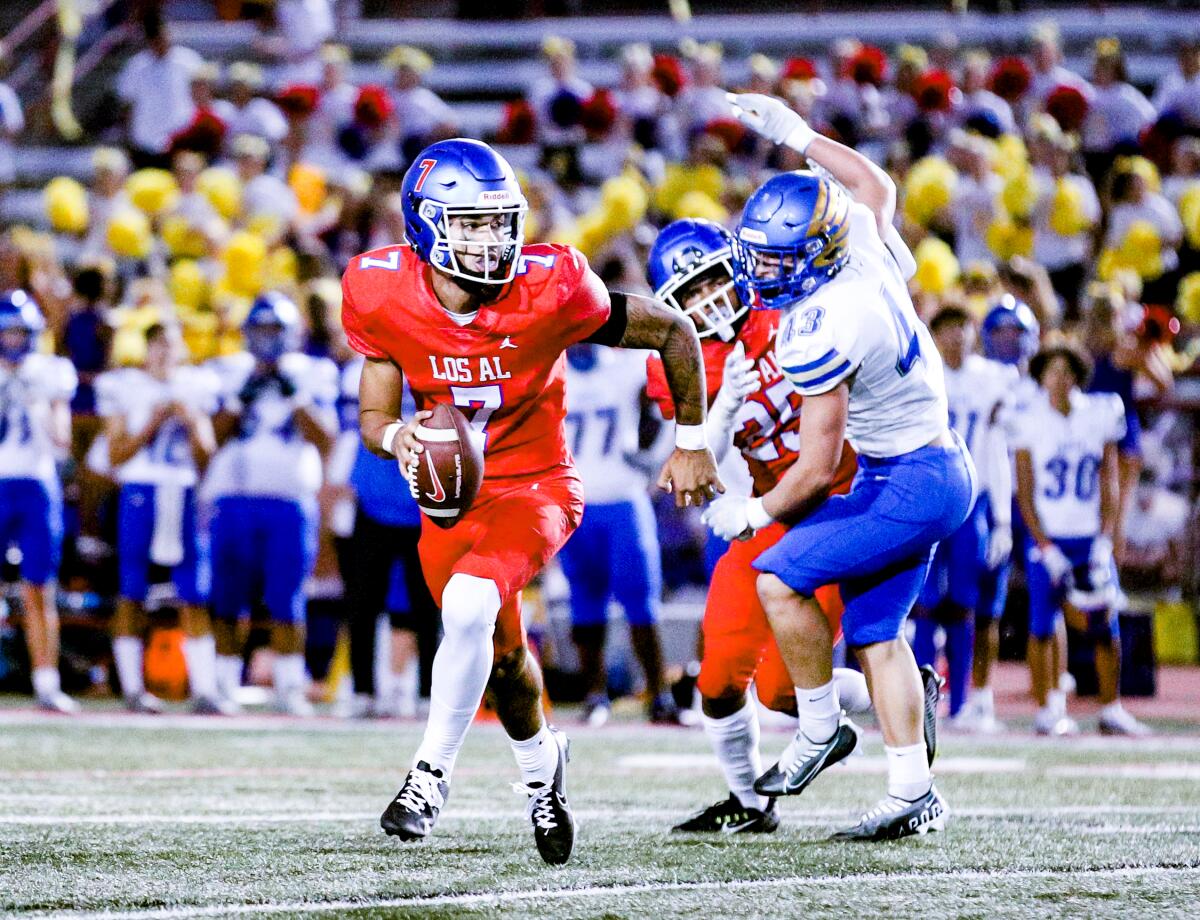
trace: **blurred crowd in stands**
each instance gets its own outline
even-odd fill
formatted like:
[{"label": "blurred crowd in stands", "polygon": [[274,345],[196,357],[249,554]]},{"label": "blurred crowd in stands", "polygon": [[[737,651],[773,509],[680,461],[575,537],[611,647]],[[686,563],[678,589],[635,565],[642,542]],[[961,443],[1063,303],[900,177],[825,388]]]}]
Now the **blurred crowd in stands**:
[{"label": "blurred crowd in stands", "polygon": [[[1200,392],[1186,383],[1200,345],[1200,36],[1179,43],[1175,60],[1155,87],[1131,86],[1119,42],[1098,40],[1082,73],[1064,68],[1057,31],[1048,22],[1030,34],[1026,54],[995,58],[983,47],[872,47],[847,36],[820,58],[752,56],[746,86],[730,86],[720,45],[685,42],[670,50],[633,42],[620,49],[620,82],[596,87],[580,77],[572,41],[549,35],[542,46],[542,73],[522,98],[508,101],[496,136],[483,138],[513,153],[531,206],[525,238],[575,244],[612,285],[645,291],[644,259],[657,227],[677,217],[701,217],[731,224],[748,194],[774,171],[803,167],[798,155],[749,134],[728,112],[727,89],[778,94],[820,131],[856,147],[887,167],[899,187],[901,232],[916,256],[915,297],[924,316],[953,303],[978,319],[1006,292],[1031,306],[1043,335],[1071,332],[1119,379],[1131,419],[1141,418],[1141,440],[1128,448],[1129,517],[1119,557],[1138,583],[1159,591],[1191,588],[1187,550],[1195,494],[1193,413],[1200,407]],[[173,41],[170,24],[155,14],[141,22],[143,38],[116,78],[122,142],[94,147],[90,179],[54,178],[44,189],[44,222],[6,228],[0,238],[0,289],[26,289],[47,318],[43,347],[70,359],[78,374],[71,451],[63,469],[70,508],[62,583],[78,596],[112,596],[114,579],[102,573],[116,541],[103,505],[112,488],[86,458],[99,427],[93,382],[105,370],[145,362],[148,330],[176,325],[193,363],[240,351],[242,322],[256,295],[280,290],[301,306],[305,353],[344,365],[351,357],[340,331],[340,273],[354,254],[402,239],[398,181],[420,148],[462,131],[460,114],[425,85],[432,67],[455,67],[413,46],[396,47],[382,60],[391,82],[355,86],[328,1],[281,2],[273,32],[265,33],[254,59],[221,67]],[[705,580],[701,530],[696,520],[663,509],[660,520],[669,587]],[[0,83],[0,183],[14,181],[14,148],[22,143],[21,101]]]}]

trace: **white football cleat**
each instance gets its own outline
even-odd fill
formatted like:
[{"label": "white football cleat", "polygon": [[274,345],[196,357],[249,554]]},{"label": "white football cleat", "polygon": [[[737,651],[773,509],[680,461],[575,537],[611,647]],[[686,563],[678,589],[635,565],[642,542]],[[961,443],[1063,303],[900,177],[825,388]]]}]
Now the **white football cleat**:
[{"label": "white football cleat", "polygon": [[1140,721],[1130,713],[1118,702],[1105,707],[1100,714],[1098,724],[1099,732],[1104,735],[1116,735],[1134,737],[1145,737],[1152,734],[1152,729]]}]

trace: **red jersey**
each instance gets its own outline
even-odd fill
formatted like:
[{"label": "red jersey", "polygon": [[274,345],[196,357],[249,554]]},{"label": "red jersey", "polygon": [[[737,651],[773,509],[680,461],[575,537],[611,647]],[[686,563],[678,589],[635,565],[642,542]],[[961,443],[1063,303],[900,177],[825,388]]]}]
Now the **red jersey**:
[{"label": "red jersey", "polygon": [[[724,362],[738,340],[743,343],[746,357],[756,361],[761,383],[760,389],[747,397],[735,420],[733,443],[746,460],[753,480],[753,491],[756,496],[765,494],[798,459],[801,396],[783,375],[776,360],[774,348],[781,313],[774,310],[751,310],[733,343],[710,337],[701,342],[710,406],[722,385]],[[655,401],[666,419],[674,417],[674,407],[661,360],[652,354],[647,360],[648,394]],[[847,492],[855,472],[855,458],[852,450],[846,445],[832,492]]]},{"label": "red jersey", "polygon": [[473,321],[461,327],[441,305],[431,288],[430,268],[406,245],[390,246],[355,257],[343,277],[343,324],[350,346],[369,358],[391,360],[401,369],[421,410],[441,402],[456,405],[486,437],[484,483],[534,475],[573,464],[562,429],[565,412],[565,348],[592,335],[610,317],[609,291],[576,249],[554,243],[524,246],[516,276],[496,301],[482,306]]}]

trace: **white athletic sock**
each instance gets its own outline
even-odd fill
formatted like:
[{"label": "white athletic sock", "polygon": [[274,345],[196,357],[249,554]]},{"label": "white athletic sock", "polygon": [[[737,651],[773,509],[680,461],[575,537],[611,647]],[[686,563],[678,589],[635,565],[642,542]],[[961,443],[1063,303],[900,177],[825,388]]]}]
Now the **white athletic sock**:
[{"label": "white athletic sock", "polygon": [[1047,704],[1045,708],[1059,716],[1065,716],[1066,712],[1066,693],[1059,689],[1053,689],[1048,691],[1047,696]]},{"label": "white athletic sock", "polygon": [[32,683],[35,696],[40,699],[52,697],[61,692],[61,687],[59,671],[56,667],[39,667],[32,670]]},{"label": "white athletic sock", "polygon": [[300,653],[282,654],[277,653],[274,658],[273,667],[273,677],[276,696],[280,699],[284,699],[295,692],[303,690],[306,680],[306,673],[304,659]]},{"label": "white athletic sock", "polygon": [[552,782],[558,766],[559,748],[547,726],[544,724],[532,738],[521,741],[510,739],[510,743],[521,774],[522,782],[528,785],[535,783],[547,785]]},{"label": "white athletic sock", "polygon": [[144,664],[144,642],[140,637],[121,635],[114,637],[112,644],[114,660],[121,692],[128,699],[135,699],[145,692],[143,672]]},{"label": "white athletic sock", "polygon": [[868,713],[873,709],[866,679],[862,672],[849,668],[833,668],[833,677],[840,705],[848,714],[859,714]]},{"label": "white athletic sock", "polygon": [[190,694],[193,699],[215,699],[217,694],[216,661],[215,641],[211,635],[199,637],[189,637],[184,639],[183,648],[188,676]]},{"label": "white athletic sock", "polygon": [[412,763],[423,761],[440,770],[448,780],[466,734],[482,700],[493,664],[492,637],[501,603],[497,587],[491,580],[459,573],[451,577],[442,596],[443,636],[433,662],[430,708],[424,736]]},{"label": "white athletic sock", "polygon": [[757,795],[753,789],[754,780],[763,773],[759,746],[760,730],[756,704],[749,699],[742,709],[729,716],[721,718],[703,717],[704,729],[712,744],[723,773],[731,791],[744,806],[764,810],[768,804],[766,798]]},{"label": "white athletic sock", "polygon": [[842,711],[836,681],[832,680],[826,684],[815,688],[795,688],[800,730],[808,740],[817,743],[823,743],[829,741],[837,730]]},{"label": "white athletic sock", "polygon": [[913,802],[928,792],[932,785],[932,781],[925,747],[923,742],[904,747],[885,747],[888,765],[888,794]]},{"label": "white athletic sock", "polygon": [[243,663],[241,656],[229,655],[218,655],[216,662],[216,675],[217,687],[221,697],[235,702],[241,686]]}]

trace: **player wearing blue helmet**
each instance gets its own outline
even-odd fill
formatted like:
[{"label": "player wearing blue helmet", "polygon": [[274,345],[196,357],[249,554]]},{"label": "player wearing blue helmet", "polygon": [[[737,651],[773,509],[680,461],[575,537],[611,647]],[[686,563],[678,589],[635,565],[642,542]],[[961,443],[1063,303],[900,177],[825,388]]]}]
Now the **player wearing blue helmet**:
[{"label": "player wearing blue helmet", "polygon": [[649,256],[648,279],[658,298],[693,321],[702,340],[715,336],[724,342],[732,342],[749,308],[738,298],[734,283],[733,239],[728,230],[718,224],[703,219],[686,219],[673,222],[659,233]]},{"label": "player wearing blue helmet", "polygon": [[[679,407],[676,449],[660,473],[659,484],[675,493],[677,504],[702,503],[722,488],[704,433],[704,375],[693,325],[649,298],[609,292],[581,254],[567,245],[524,243],[525,198],[509,163],[479,141],[455,139],[432,144],[415,158],[401,185],[406,241],[355,257],[343,277],[343,323],[350,345],[367,358],[360,379],[360,426],[365,446],[382,456],[395,456],[407,477],[423,453],[416,433],[436,403],[459,405],[484,445],[483,484],[473,506],[450,528],[424,525],[419,547],[425,579],[442,609],[443,635],[433,664],[430,711],[426,730],[401,789],[380,820],[385,832],[413,841],[430,835],[445,803],[459,750],[486,688],[492,687],[499,717],[511,741],[539,854],[549,863],[565,863],[574,848],[574,824],[564,791],[567,738],[547,725],[541,705],[541,676],[521,626],[520,593],[578,526],[583,506],[582,488],[566,436],[565,351],[580,342],[657,350],[663,355]],[[408,382],[419,412],[401,419],[403,383]]]},{"label": "player wearing blue helmet", "polygon": [[212,566],[211,603],[217,649],[217,684],[222,697],[231,701],[240,683],[242,654],[237,625],[261,601],[272,619],[270,644],[275,653],[274,676],[277,709],[296,715],[311,711],[305,698],[304,641],[304,582],[313,567],[316,547],[316,496],[322,482],[322,457],[328,452],[337,429],[338,370],[331,360],[300,354],[300,314],[294,302],[279,293],[269,292],[255,300],[241,328],[247,351],[209,362],[220,379],[220,409],[214,423],[220,446],[208,467],[202,497],[213,504],[210,547]]},{"label": "player wearing blue helmet", "polygon": [[984,354],[989,359],[1024,369],[1037,350],[1039,345],[1040,329],[1037,319],[1030,307],[1010,294],[1005,294],[989,310],[985,316],[981,331]]},{"label": "player wearing blue helmet", "polygon": [[75,712],[78,706],[61,692],[58,667],[59,634],[55,598],[55,588],[63,526],[61,492],[55,464],[70,444],[70,402],[77,385],[76,372],[68,359],[37,353],[35,347],[45,324],[37,304],[24,290],[13,290],[0,295],[0,557],[14,543],[21,550],[21,592],[34,689],[39,706],[57,712]]},{"label": "player wearing blue helmet", "polygon": [[[921,677],[904,636],[904,624],[924,583],[933,547],[963,524],[975,499],[975,471],[964,444],[950,431],[941,360],[908,295],[905,270],[912,262],[891,228],[896,188],[886,174],[859,153],[818,135],[781,101],[757,94],[731,97],[736,117],[760,134],[799,150],[826,173],[786,173],[772,178],[749,198],[737,229],[736,278],[752,304],[784,308],[775,356],[794,389],[805,398],[798,458],[775,487],[760,497],[725,496],[711,505],[704,519],[725,538],[743,537],[778,520],[798,521],[774,546],[756,559],[759,593],[797,692],[798,731],[778,763],[757,780],[756,791],[771,796],[798,794],[826,767],[847,756],[856,746],[855,733],[844,720],[832,672],[832,629],[813,597],[818,586],[838,583],[844,600],[843,633],[867,673],[888,756],[888,795],[836,839],[891,839],[943,828],[948,809],[933,785],[926,753]],[[850,493],[828,497],[846,438],[858,454],[859,472]]]}]

